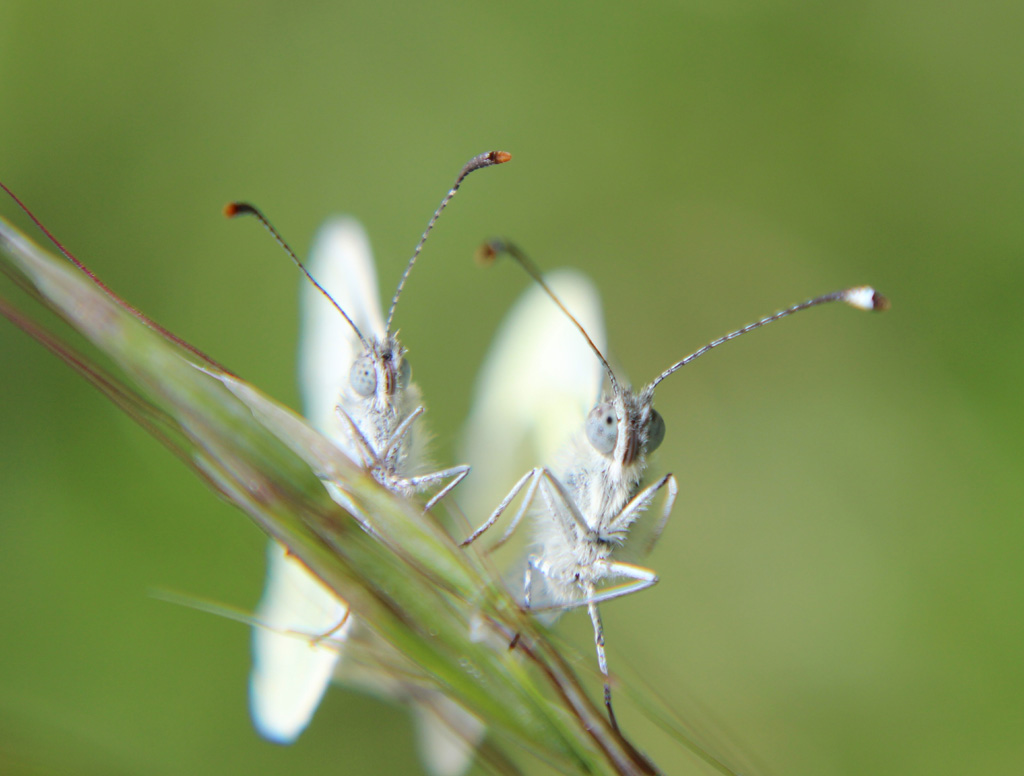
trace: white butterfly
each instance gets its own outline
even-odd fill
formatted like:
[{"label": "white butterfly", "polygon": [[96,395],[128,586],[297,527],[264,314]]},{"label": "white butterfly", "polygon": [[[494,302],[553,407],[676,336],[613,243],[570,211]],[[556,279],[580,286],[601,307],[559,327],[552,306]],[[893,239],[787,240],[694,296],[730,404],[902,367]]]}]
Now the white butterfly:
[{"label": "white butterfly", "polygon": [[[426,489],[442,486],[426,503],[427,511],[465,477],[469,469],[466,465],[419,474],[419,451],[412,431],[423,412],[404,348],[389,330],[395,307],[408,274],[437,218],[469,172],[508,160],[508,154],[494,152],[476,157],[468,163],[430,221],[399,284],[385,323],[380,307],[376,275],[367,237],[358,223],[348,218],[327,222],[316,238],[307,273],[314,282],[303,286],[299,373],[306,418],[389,490],[407,496]],[[253,631],[253,668],[250,680],[250,708],[257,730],[266,738],[279,743],[291,743],[308,724],[338,666],[342,644],[355,624],[347,605],[273,540],[269,545],[267,585],[256,618],[266,626]],[[372,516],[360,514],[338,486],[324,483],[333,497],[372,533]],[[442,770],[444,752],[436,757],[438,773],[457,773],[465,766],[466,754],[458,770]],[[330,635],[330,639],[299,639],[288,632]],[[240,205],[237,212],[254,212],[277,237],[264,218],[250,206]]]},{"label": "white butterfly", "polygon": [[[527,388],[523,383],[531,379],[546,384],[553,365],[549,346],[565,347],[562,336],[550,336],[556,315],[577,327],[578,344],[586,343],[597,370],[581,370],[578,376],[559,377],[558,391],[579,401],[593,398],[601,388],[601,367],[609,385],[608,393],[585,416],[583,426],[562,449],[551,468],[539,465],[523,475],[486,521],[463,544],[470,544],[493,525],[525,487],[523,501],[498,545],[510,537],[539,494],[542,503],[535,511],[535,552],[528,557],[523,582],[523,600],[526,607],[537,606],[535,586],[541,584],[545,599],[542,607],[556,612],[586,606],[592,621],[599,667],[605,677],[604,700],[613,727],[617,725],[613,709],[599,603],[648,588],[658,582],[654,570],[613,559],[613,552],[626,542],[631,527],[651,504],[662,489],[666,490],[664,505],[643,550],[650,551],[667,523],[679,487],[670,473],[641,489],[640,485],[647,466],[647,458],[663,441],[666,425],[653,406],[655,388],[665,378],[708,351],[743,334],[804,309],[831,301],[843,301],[861,309],[885,309],[887,302],[870,288],[860,287],[819,297],[755,322],[714,341],[670,367],[638,391],[620,383],[594,339],[561,302],[558,291],[548,287],[532,263],[514,246],[498,242],[490,244],[491,255],[504,252],[513,256],[539,283],[527,293],[521,307],[536,317],[517,335],[504,335],[517,351],[518,363],[497,359],[487,379],[496,387],[506,378],[517,390],[505,392],[505,420],[475,414],[470,439],[489,433],[498,439],[515,438],[517,431],[498,424],[519,422],[507,418],[519,396],[540,400],[546,391]],[[549,305],[547,314],[539,310],[540,296],[549,295],[562,312]],[[599,309],[597,301],[583,297],[590,309]],[[486,460],[487,456],[472,450],[472,460]],[[577,430],[584,413],[574,414]],[[578,347],[571,359],[578,358]]]}]

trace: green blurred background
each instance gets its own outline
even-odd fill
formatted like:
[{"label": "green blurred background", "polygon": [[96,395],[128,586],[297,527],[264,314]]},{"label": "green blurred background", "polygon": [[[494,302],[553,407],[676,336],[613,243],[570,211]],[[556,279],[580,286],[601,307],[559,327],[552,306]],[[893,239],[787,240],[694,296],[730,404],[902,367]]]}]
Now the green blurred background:
[{"label": "green blurred background", "polygon": [[[721,756],[755,774],[1008,774],[1024,767],[1024,596],[1021,437],[1024,67],[1021,4],[679,2],[626,5],[325,3],[29,3],[0,4],[0,175],[63,241],[130,302],[293,407],[298,275],[255,224],[225,222],[219,208],[236,197],[260,203],[301,253],[325,215],[351,211],[370,231],[383,287],[391,290],[431,211],[467,157],[493,147],[512,151],[513,163],[472,177],[435,232],[396,318],[428,402],[436,459],[451,463],[476,371],[503,312],[527,283],[512,267],[481,271],[469,259],[478,241],[495,233],[516,238],[544,267],[583,267],[604,291],[611,349],[634,380],[643,381],[710,338],[792,302],[848,284],[872,282],[890,294],[895,309],[878,318],[839,309],[815,311],[729,346],[664,384],[657,400],[669,430],[655,467],[681,479],[674,520],[650,562],[662,578],[656,589],[603,607],[612,667],[653,684]],[[404,711],[334,688],[307,733],[290,749],[261,742],[246,715],[247,628],[150,598],[152,589],[170,589],[252,609],[262,588],[264,538],[89,386],[9,324],[0,324],[0,773],[417,773],[419,768]],[[629,734],[669,773],[705,772],[626,702],[619,712]],[[567,615],[558,626],[589,673],[593,659],[588,618]],[[9,201],[0,212],[26,224]]]}]

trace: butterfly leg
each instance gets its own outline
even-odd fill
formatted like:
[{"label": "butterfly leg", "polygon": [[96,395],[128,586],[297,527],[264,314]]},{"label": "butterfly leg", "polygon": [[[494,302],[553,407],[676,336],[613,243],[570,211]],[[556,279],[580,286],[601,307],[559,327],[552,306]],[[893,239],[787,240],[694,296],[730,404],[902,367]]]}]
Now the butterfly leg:
[{"label": "butterfly leg", "polygon": [[[527,610],[531,610],[531,599],[533,572],[535,568],[539,570],[537,557],[531,554],[527,560],[527,564],[524,571],[523,588],[523,607]],[[520,633],[517,631],[514,635],[509,645],[510,650],[515,648],[520,638]]]},{"label": "butterfly leg", "polygon": [[534,607],[534,611],[553,610],[562,611],[592,604],[597,604],[647,589],[658,582],[658,577],[653,570],[632,564],[606,560],[595,562],[594,567],[601,577],[628,577],[630,581],[599,589],[595,588],[585,597],[575,600],[538,607]]},{"label": "butterfly leg", "polygon": [[424,476],[411,478],[410,482],[415,490],[427,486],[436,481],[451,477],[451,481],[429,500],[425,506],[423,511],[428,512],[468,475],[470,469],[470,465],[460,465]]},{"label": "butterfly leg", "polygon": [[[584,517],[576,503],[563,484],[550,470],[544,468],[542,473],[549,486],[543,493],[544,498],[551,514],[559,523],[566,532],[571,541],[576,530],[582,535],[594,539],[598,538],[597,534]],[[556,498],[565,509],[558,509],[555,503]],[[575,526],[575,530],[568,523],[569,517]]]},{"label": "butterfly leg", "polygon": [[[532,579],[532,572],[536,559],[532,555],[528,558],[526,568],[524,572],[523,595],[524,598],[523,605],[526,610],[530,610],[530,603]],[[510,650],[514,649],[520,640],[520,632],[516,631],[510,641],[508,648]]]},{"label": "butterfly leg", "polygon": [[599,668],[604,677],[604,700],[612,727],[617,731],[619,730],[612,704],[610,680],[606,657],[603,628],[597,604],[594,600],[595,596],[594,585],[587,585],[587,597],[591,599],[587,606],[592,622]]},{"label": "butterfly leg", "polygon": [[338,417],[346,423],[350,430],[353,443],[358,449],[362,460],[355,463],[365,468],[371,467],[379,463],[379,460],[371,445],[355,422],[339,404],[335,409]]},{"label": "butterfly leg", "polygon": [[[474,541],[497,521],[523,487],[529,482],[529,486],[521,504],[509,527],[503,535],[490,549],[496,549],[505,543],[515,531],[532,502],[542,479],[547,480],[560,499],[568,508],[577,524],[588,533],[592,532],[572,500],[556,477],[545,467],[535,467],[518,481],[487,520],[466,539],[462,542],[462,546],[466,546]],[[550,502],[550,497],[545,490],[544,498]]]},{"label": "butterfly leg", "polygon": [[370,516],[363,512],[352,500],[348,493],[336,483],[328,480],[321,480],[324,486],[333,501],[343,508],[348,515],[359,524],[362,529],[372,536],[378,539],[383,539],[373,525]]},{"label": "butterfly leg", "polygon": [[668,474],[662,480],[667,489],[667,494],[661,517],[650,535],[644,548],[645,553],[651,552],[659,539],[669,519],[674,502],[678,493],[678,484],[676,479],[673,474]]},{"label": "butterfly leg", "polygon": [[670,516],[678,491],[678,484],[673,474],[667,474],[653,484],[644,489],[632,499],[610,523],[606,533],[610,536],[619,535],[624,536],[630,525],[649,507],[651,502],[663,487],[667,491],[661,517],[653,530],[651,537],[644,548],[646,553],[651,550],[664,529]]},{"label": "butterfly leg", "polygon": [[496,542],[492,549],[499,547],[509,538],[518,525],[535,495],[543,468],[537,467],[526,473],[513,487],[487,520],[462,542],[460,546],[467,546],[473,542],[497,521],[526,484],[530,483],[522,503],[505,534]]},{"label": "butterfly leg", "polygon": [[416,408],[397,426],[389,443],[381,456],[381,460],[387,460],[401,444],[411,428],[415,420],[425,412],[425,408],[421,405]]},{"label": "butterfly leg", "polygon": [[527,561],[526,567],[524,571],[523,590],[523,604],[525,609],[531,609],[531,600],[533,573],[537,566],[537,559],[535,555],[530,555]]}]

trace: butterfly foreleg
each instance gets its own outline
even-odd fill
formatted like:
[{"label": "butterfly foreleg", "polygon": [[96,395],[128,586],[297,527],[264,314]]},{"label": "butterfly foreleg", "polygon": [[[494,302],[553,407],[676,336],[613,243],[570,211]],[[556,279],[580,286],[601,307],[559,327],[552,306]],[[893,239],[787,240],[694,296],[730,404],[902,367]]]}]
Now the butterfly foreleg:
[{"label": "butterfly foreleg", "polygon": [[676,478],[671,474],[667,474],[662,480],[666,484],[667,492],[663,508],[661,517],[653,530],[644,547],[645,554],[651,552],[659,539],[668,522],[674,502],[678,493],[678,486]]},{"label": "butterfly foreleg", "polygon": [[379,459],[372,446],[358,426],[352,418],[344,409],[340,404],[334,408],[338,416],[348,427],[350,431],[352,442],[358,450],[362,461],[355,461],[359,465],[365,468],[373,467],[379,463]]},{"label": "butterfly foreleg", "polygon": [[421,405],[416,408],[405,418],[401,422],[396,428],[390,441],[380,457],[383,460],[388,460],[402,443],[407,435],[416,419],[422,415],[425,411],[424,407]]},{"label": "butterfly foreleg", "polygon": [[633,498],[609,524],[607,531],[609,538],[617,536],[624,537],[630,526],[649,506],[659,491],[663,488],[667,489],[665,501],[660,518],[645,549],[649,551],[657,541],[669,518],[678,492],[678,484],[673,474],[667,474],[651,485],[645,488]]}]

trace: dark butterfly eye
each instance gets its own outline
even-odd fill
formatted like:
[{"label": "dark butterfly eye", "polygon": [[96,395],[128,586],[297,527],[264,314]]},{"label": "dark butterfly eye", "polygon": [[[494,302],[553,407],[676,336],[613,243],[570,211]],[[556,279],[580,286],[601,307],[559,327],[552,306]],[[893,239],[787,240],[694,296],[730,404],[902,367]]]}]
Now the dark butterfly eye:
[{"label": "dark butterfly eye", "polygon": [[399,378],[400,385],[403,389],[409,385],[411,378],[411,365],[408,359],[403,359],[401,364]]},{"label": "dark butterfly eye", "polygon": [[586,423],[586,435],[593,448],[602,454],[608,455],[615,449],[618,433],[618,420],[613,407],[609,402],[597,406],[589,413]]},{"label": "dark butterfly eye", "polygon": [[377,380],[376,371],[372,359],[366,355],[356,360],[353,365],[350,374],[350,382],[356,393],[364,397],[368,397],[374,394],[377,386]]},{"label": "dark butterfly eye", "polygon": [[648,435],[646,447],[646,452],[650,453],[657,449],[663,441],[665,434],[665,423],[661,415],[656,411],[652,409],[648,427]]}]

